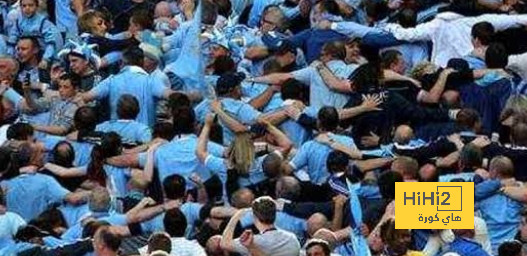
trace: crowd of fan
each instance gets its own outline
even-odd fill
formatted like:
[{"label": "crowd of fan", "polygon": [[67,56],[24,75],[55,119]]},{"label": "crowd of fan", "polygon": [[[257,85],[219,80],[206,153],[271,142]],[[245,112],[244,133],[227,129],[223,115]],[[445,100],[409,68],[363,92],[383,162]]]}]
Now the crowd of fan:
[{"label": "crowd of fan", "polygon": [[[0,255],[177,255],[230,255],[455,256],[527,256],[527,187],[527,42],[527,7],[522,0],[59,0],[1,0],[0,13]],[[395,182],[475,182],[474,229],[395,229]]]}]

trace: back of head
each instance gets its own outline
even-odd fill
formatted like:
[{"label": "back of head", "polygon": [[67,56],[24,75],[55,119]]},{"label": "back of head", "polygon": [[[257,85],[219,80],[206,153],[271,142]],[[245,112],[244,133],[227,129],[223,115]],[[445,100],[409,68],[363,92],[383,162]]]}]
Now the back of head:
[{"label": "back of head", "polygon": [[396,50],[388,50],[381,54],[381,65],[383,69],[390,69],[390,67],[391,65],[396,63],[402,55],[400,51]]},{"label": "back of head", "polygon": [[457,114],[456,121],[457,125],[461,127],[463,129],[471,130],[477,127],[481,122],[479,114],[476,110],[472,109],[463,109]]},{"label": "back of head", "polygon": [[165,227],[165,231],[172,237],[183,237],[185,236],[185,232],[187,225],[187,221],[185,216],[181,211],[180,209],[176,208],[174,209],[168,210],[165,214],[163,221],[164,227]]},{"label": "back of head", "polygon": [[523,247],[522,243],[516,240],[511,240],[513,241],[506,241],[501,244],[498,249],[498,256],[521,256],[522,254],[522,247]]},{"label": "back of head", "polygon": [[278,73],[282,71],[282,67],[280,63],[274,58],[272,58],[270,59],[264,63],[263,69],[263,73],[264,75],[268,75],[274,73]]},{"label": "back of head", "polygon": [[167,140],[167,141],[171,141],[175,135],[173,129],[172,123],[166,122],[157,122],[154,126],[152,130],[152,134],[153,138],[161,138]]},{"label": "back of head", "polygon": [[123,94],[119,99],[117,105],[117,115],[119,119],[130,120],[135,120],[140,111],[139,100],[138,102],[137,98],[130,94]]},{"label": "back of head", "polygon": [[206,25],[214,25],[217,19],[218,13],[218,8],[217,4],[213,1],[201,1],[202,5],[202,23]]},{"label": "back of head", "polygon": [[346,52],[345,43],[342,41],[333,41],[326,43],[322,48],[322,52],[327,55],[331,56],[333,59],[340,60],[344,60],[346,57]]},{"label": "back of head", "polygon": [[339,124],[339,115],[337,109],[333,107],[328,106],[324,106],[326,107],[323,107],[319,110],[318,115],[319,129],[320,129],[324,131],[331,132],[336,130]]},{"label": "back of head", "polygon": [[130,47],[123,52],[123,61],[125,65],[143,67],[144,57],[144,53],[142,49],[137,46],[132,46],[134,47]]},{"label": "back of head", "polygon": [[267,155],[264,159],[262,163],[262,169],[265,175],[269,178],[274,178],[280,175],[283,161],[283,157],[277,153],[276,152],[272,152]]},{"label": "back of head", "polygon": [[410,8],[406,8],[401,10],[400,11],[398,14],[398,23],[404,28],[411,28],[416,26],[417,24],[417,12]]},{"label": "back of head", "polygon": [[378,184],[380,192],[380,193],[384,199],[388,199],[393,200],[395,197],[395,182],[402,182],[404,181],[402,175],[396,172],[392,171],[385,171],[379,176],[378,180]]},{"label": "back of head", "polygon": [[194,133],[195,129],[196,122],[196,118],[194,110],[190,107],[181,107],[173,110],[173,126],[175,135],[190,134]]},{"label": "back of head", "polygon": [[74,115],[74,125],[76,130],[81,131],[94,131],[97,124],[97,117],[96,113],[93,108],[87,106],[83,106],[83,107],[78,108]]},{"label": "back of head", "polygon": [[96,187],[98,188],[93,189],[91,194],[90,195],[88,200],[88,204],[90,211],[95,212],[108,212],[110,208],[111,204],[110,205],[111,201],[110,195],[106,188],[100,187]]},{"label": "back of head", "polygon": [[168,199],[175,200],[184,198],[186,191],[186,182],[185,178],[180,175],[176,174],[174,174],[167,177],[163,180],[163,188],[165,193],[165,197]]},{"label": "back of head", "polygon": [[365,94],[373,92],[377,92],[381,87],[381,82],[380,78],[382,78],[382,73],[378,64],[374,63],[368,63],[360,66],[352,73],[348,79],[352,82],[356,92],[360,93]]},{"label": "back of head", "polygon": [[304,91],[305,85],[299,81],[294,79],[287,79],[281,86],[281,96],[283,100],[289,100],[287,99],[303,101],[304,99],[302,92]]},{"label": "back of head", "polygon": [[293,177],[289,176],[284,176],[277,181],[276,186],[276,196],[277,198],[281,198],[293,201],[297,200],[301,193],[301,187],[299,181]]},{"label": "back of head", "polygon": [[256,219],[261,222],[261,223],[270,225],[274,223],[276,216],[276,206],[274,202],[270,197],[265,196],[256,199],[253,201],[252,206],[253,213]]},{"label": "back of head", "polygon": [[32,143],[25,142],[18,146],[17,150],[13,151],[11,154],[10,164],[6,172],[2,176],[3,179],[9,179],[18,176],[20,172],[19,173],[20,168],[31,165],[36,152]]},{"label": "back of head", "polygon": [[250,189],[246,188],[241,188],[234,192],[231,197],[231,205],[236,208],[241,209],[250,207],[254,199],[254,195],[252,191]]},{"label": "back of head", "polygon": [[460,153],[460,155],[459,164],[464,168],[478,168],[482,166],[483,159],[483,155],[482,150],[478,147],[477,147],[472,144],[466,144],[462,149]]},{"label": "back of head", "polygon": [[527,124],[523,123],[518,123],[514,125],[513,124],[511,131],[511,139],[515,146],[519,146],[524,147],[522,146],[527,146]]},{"label": "back of head", "polygon": [[17,123],[10,125],[6,132],[6,138],[9,140],[14,140],[25,141],[32,137],[34,134],[34,129],[32,125],[25,123]]},{"label": "back of head", "polygon": [[53,163],[63,167],[67,167],[68,168],[73,167],[73,162],[75,158],[75,151],[69,141],[61,141],[53,148],[52,153],[52,161]]},{"label": "back of head", "polygon": [[471,35],[473,39],[477,39],[481,45],[486,46],[487,46],[494,40],[495,32],[494,26],[491,23],[487,22],[481,22],[474,24],[471,31]]},{"label": "back of head", "polygon": [[402,156],[404,157],[400,157],[396,158],[392,164],[392,170],[393,170],[402,174],[405,178],[416,179],[418,178],[419,166],[418,162],[414,159],[409,157]]},{"label": "back of head", "polygon": [[104,244],[104,246],[114,252],[118,251],[122,241],[120,237],[118,235],[111,232],[108,226],[101,226],[96,232],[94,236],[94,240],[99,242],[100,243]]},{"label": "back of head", "polygon": [[148,252],[151,253],[157,251],[163,251],[167,253],[170,253],[172,248],[172,244],[170,236],[167,233],[163,232],[156,232],[151,235],[148,241]]},{"label": "back of head", "polygon": [[404,145],[408,144],[414,137],[413,129],[410,126],[406,125],[401,125],[396,128],[394,136],[394,142],[399,144]]},{"label": "back of head", "polygon": [[507,157],[503,156],[495,156],[491,161],[489,167],[489,171],[497,173],[501,178],[510,178],[514,176],[514,165],[511,159]]},{"label": "back of head", "polygon": [[326,162],[327,164],[327,168],[330,173],[337,173],[346,171],[349,164],[350,160],[349,156],[342,152],[337,150],[331,152],[330,153],[327,158]]},{"label": "back of head", "polygon": [[508,64],[508,55],[507,50],[503,44],[499,43],[491,43],[488,47],[485,53],[485,62],[487,66],[487,68],[492,69],[498,69],[505,68]]}]

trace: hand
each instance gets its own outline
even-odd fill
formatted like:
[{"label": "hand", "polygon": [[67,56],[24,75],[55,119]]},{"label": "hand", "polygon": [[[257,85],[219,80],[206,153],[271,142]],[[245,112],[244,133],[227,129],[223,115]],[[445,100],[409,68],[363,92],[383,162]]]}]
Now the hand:
[{"label": "hand", "polygon": [[301,114],[302,113],[300,109],[299,109],[293,105],[289,105],[284,108],[286,113],[288,117],[294,120],[298,120],[298,119]]},{"label": "hand", "polygon": [[208,113],[205,120],[205,125],[209,126],[209,127],[213,125],[214,124],[214,120],[216,116],[216,114],[212,113]]},{"label": "hand", "polygon": [[363,101],[361,105],[361,107],[362,107],[369,111],[373,111],[382,110],[382,109],[377,107],[384,102],[376,95],[363,95],[362,97]]},{"label": "hand", "polygon": [[360,231],[363,236],[366,237],[370,234],[370,231],[367,225],[363,223],[360,226]]},{"label": "hand", "polygon": [[177,20],[173,19],[171,19],[168,23],[170,29],[175,30],[179,27],[179,22],[178,24]]},{"label": "hand", "polygon": [[241,244],[247,248],[253,246],[254,238],[254,236],[252,230],[245,230],[242,234],[239,239],[240,239]]},{"label": "hand", "polygon": [[443,70],[440,75],[444,77],[442,78],[447,78],[448,76],[449,75],[454,72],[457,72],[453,69],[451,68],[447,68]]},{"label": "hand", "polygon": [[320,134],[314,139],[318,142],[323,144],[328,145],[332,144],[334,141],[333,139],[329,137],[327,133],[323,133],[321,134]]},{"label": "hand", "polygon": [[150,205],[154,205],[156,204],[155,200],[150,197],[146,197],[142,199],[139,203],[142,207],[145,207]]},{"label": "hand", "polygon": [[380,137],[373,132],[370,132],[370,136],[365,136],[361,137],[361,143],[363,146],[370,147],[374,147],[379,145]]},{"label": "hand", "polygon": [[342,208],[347,201],[349,199],[345,196],[340,194],[336,196],[332,199],[335,205],[335,207],[339,207]]},{"label": "hand", "polygon": [[163,206],[165,210],[169,210],[179,208],[182,204],[180,200],[168,200],[170,201],[166,201]]},{"label": "hand", "polygon": [[57,66],[54,65],[51,69],[50,73],[50,77],[52,82],[57,82],[59,79],[65,72],[63,68],[57,65]]},{"label": "hand", "polygon": [[310,67],[317,68],[321,65],[322,65],[324,64],[320,61],[318,60],[313,61],[310,65]]},{"label": "hand", "polygon": [[48,65],[48,62],[45,60],[43,60],[39,63],[38,68],[41,69],[47,69]]},{"label": "hand", "polygon": [[490,177],[489,172],[484,169],[480,168],[478,168],[475,172],[476,175],[478,175],[484,179],[489,179]]},{"label": "hand", "polygon": [[216,99],[214,100],[210,103],[210,105],[211,109],[216,113],[217,113],[222,110],[222,105],[220,100]]},{"label": "hand", "polygon": [[202,187],[203,185],[203,181],[201,177],[196,173],[192,173],[189,178],[191,181],[195,183],[198,187]]},{"label": "hand", "polygon": [[458,149],[459,150],[464,146],[463,142],[462,142],[460,134],[451,134],[453,135],[449,135],[447,138],[450,142],[454,143]]},{"label": "hand", "polygon": [[481,148],[483,148],[491,144],[491,140],[486,136],[479,136],[470,143],[474,145],[475,146]]},{"label": "hand", "polygon": [[79,94],[71,101],[80,107],[84,105],[85,105],[84,99],[83,98],[81,94]]},{"label": "hand", "polygon": [[512,6],[504,4],[505,5],[501,5],[499,8],[500,11],[503,12],[508,12],[512,10]]}]

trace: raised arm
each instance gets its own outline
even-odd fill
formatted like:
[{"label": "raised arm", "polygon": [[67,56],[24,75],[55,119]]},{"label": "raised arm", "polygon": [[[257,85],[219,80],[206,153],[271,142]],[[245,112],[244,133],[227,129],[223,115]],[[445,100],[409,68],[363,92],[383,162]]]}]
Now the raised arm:
[{"label": "raised arm", "polygon": [[206,117],[204,125],[198,139],[198,141],[196,149],[196,155],[200,162],[205,163],[206,160],[208,155],[207,144],[208,144],[211,127],[214,121],[214,115],[209,113]]},{"label": "raised arm", "polygon": [[448,76],[455,70],[449,68],[442,71],[438,79],[434,85],[430,90],[429,92],[422,90],[418,93],[417,100],[424,103],[438,103],[445,88]]},{"label": "raised arm", "polygon": [[335,76],[332,71],[328,68],[321,62],[315,61],[315,62],[311,64],[316,68],[322,79],[326,85],[328,87],[333,90],[344,93],[348,93],[352,92],[352,84],[349,80],[345,79],[340,79]]},{"label": "raised arm", "polygon": [[289,79],[293,78],[292,74],[288,73],[275,73],[260,77],[250,78],[247,80],[250,82],[260,83],[269,84],[281,84]]},{"label": "raised arm", "polygon": [[340,120],[346,120],[367,112],[381,110],[381,109],[377,107],[382,103],[382,101],[379,97],[375,96],[371,96],[367,95],[369,96],[363,96],[363,101],[360,106],[350,108],[346,108],[338,110]]},{"label": "raised arm", "polygon": [[220,245],[222,249],[233,252],[235,250],[234,235],[235,229],[237,224],[246,211],[247,210],[240,210],[233,215],[235,216],[232,216],[223,233]]},{"label": "raised arm", "polygon": [[362,152],[355,147],[353,148],[348,147],[342,144],[335,141],[326,134],[320,134],[314,139],[318,142],[326,145],[332,148],[332,149],[340,151],[348,155],[350,158],[355,159],[362,159]]},{"label": "raised arm", "polygon": [[275,93],[280,92],[281,88],[280,86],[273,85],[269,85],[269,87],[262,93],[253,99],[248,103],[256,109],[260,110],[264,108],[269,102],[271,100]]},{"label": "raised arm", "polygon": [[280,152],[281,152],[284,157],[288,155],[293,146],[293,144],[289,138],[281,131],[273,125],[271,123],[264,121],[263,123],[265,126],[268,132],[273,136],[279,147]]},{"label": "raised arm", "polygon": [[248,127],[244,125],[234,118],[232,117],[223,110],[221,105],[221,101],[217,100],[215,100],[211,102],[211,108],[220,118],[223,123],[231,130],[235,133],[240,133],[248,131]]}]

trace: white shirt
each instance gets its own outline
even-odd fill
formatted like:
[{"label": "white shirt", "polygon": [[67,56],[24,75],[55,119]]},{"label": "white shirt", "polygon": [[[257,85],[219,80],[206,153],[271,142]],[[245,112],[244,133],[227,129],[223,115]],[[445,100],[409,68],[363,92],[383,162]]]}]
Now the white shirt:
[{"label": "white shirt", "polygon": [[11,125],[7,124],[0,127],[0,145],[3,145],[7,140],[7,131],[10,126]]},{"label": "white shirt", "polygon": [[513,55],[509,56],[508,60],[508,64],[507,68],[517,73],[522,79],[523,80],[527,80],[527,53],[522,53],[524,54],[517,55]]},{"label": "white shirt", "polygon": [[[171,238],[171,243],[172,247],[170,255],[179,256],[206,256],[205,250],[202,248],[196,240],[189,240],[179,237],[181,238]],[[138,250],[141,256],[147,256],[148,254],[147,252],[148,246],[144,246]]]},{"label": "white shirt", "polygon": [[433,45],[431,58],[433,63],[445,67],[451,58],[462,58],[470,53],[474,50],[471,40],[471,30],[473,25],[477,23],[486,21],[492,24],[496,31],[504,30],[509,28],[527,24],[527,15],[513,15],[487,14],[476,17],[465,17],[459,14],[449,12],[439,14],[432,21],[418,25],[414,28],[404,28],[397,24],[387,24],[385,30],[390,32],[399,40],[403,40],[412,42],[417,41],[432,41]]}]

